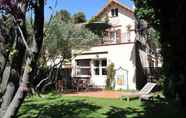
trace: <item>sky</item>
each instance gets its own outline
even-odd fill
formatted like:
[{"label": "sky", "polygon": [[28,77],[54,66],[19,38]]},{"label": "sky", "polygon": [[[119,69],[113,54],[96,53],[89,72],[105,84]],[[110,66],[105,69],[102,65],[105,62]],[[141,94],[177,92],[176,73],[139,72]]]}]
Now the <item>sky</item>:
[{"label": "sky", "polygon": [[[89,19],[94,16],[95,16],[107,2],[109,0],[57,0],[57,3],[55,7],[56,0],[47,0],[47,2],[45,8],[45,18],[48,19],[50,18],[51,14],[62,9],[65,9],[71,13],[71,15],[72,15],[77,12],[80,11],[84,12],[86,16],[87,19]],[[131,8],[132,8],[133,4],[134,3],[130,0],[119,0],[121,3],[125,4]]]}]

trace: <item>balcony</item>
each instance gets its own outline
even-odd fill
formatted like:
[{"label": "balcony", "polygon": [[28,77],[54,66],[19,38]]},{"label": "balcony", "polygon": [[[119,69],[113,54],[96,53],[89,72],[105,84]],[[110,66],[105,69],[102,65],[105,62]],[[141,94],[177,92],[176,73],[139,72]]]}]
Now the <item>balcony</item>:
[{"label": "balcony", "polygon": [[146,75],[148,79],[158,79],[159,78],[161,73],[159,72],[161,72],[161,68],[159,67],[145,67],[144,69],[145,75]]},{"label": "balcony", "polygon": [[99,39],[99,41],[95,44],[97,45],[101,45],[114,44],[118,44],[122,42],[118,42],[113,40],[108,37],[103,37],[105,38]]}]

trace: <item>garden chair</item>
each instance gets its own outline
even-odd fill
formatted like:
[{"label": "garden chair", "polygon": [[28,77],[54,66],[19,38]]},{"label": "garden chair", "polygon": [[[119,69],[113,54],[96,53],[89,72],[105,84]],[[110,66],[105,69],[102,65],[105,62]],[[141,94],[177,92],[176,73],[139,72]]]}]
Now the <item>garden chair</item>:
[{"label": "garden chair", "polygon": [[124,95],[120,96],[123,98],[121,99],[127,99],[127,101],[130,101],[130,99],[135,98],[139,98],[140,100],[144,99],[142,100],[148,100],[152,98],[153,96],[153,94],[150,94],[150,93],[156,85],[156,83],[155,83],[147,82],[149,83],[145,83],[147,84],[138,92],[133,93],[129,95]]}]

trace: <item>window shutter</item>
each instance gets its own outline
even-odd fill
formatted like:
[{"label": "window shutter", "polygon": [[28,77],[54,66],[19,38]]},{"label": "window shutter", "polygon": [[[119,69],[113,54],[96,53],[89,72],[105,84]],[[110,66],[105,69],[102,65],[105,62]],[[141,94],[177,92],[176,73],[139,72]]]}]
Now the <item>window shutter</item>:
[{"label": "window shutter", "polygon": [[121,43],[121,29],[118,29],[116,32],[116,39],[117,43]]}]

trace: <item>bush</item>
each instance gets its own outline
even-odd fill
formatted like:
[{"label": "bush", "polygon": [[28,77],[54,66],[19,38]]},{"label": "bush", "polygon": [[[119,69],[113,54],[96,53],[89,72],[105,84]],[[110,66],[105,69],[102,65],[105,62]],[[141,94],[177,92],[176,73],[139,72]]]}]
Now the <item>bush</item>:
[{"label": "bush", "polygon": [[107,68],[107,76],[106,85],[106,89],[113,89],[112,83],[114,82],[115,72],[114,65],[112,62]]}]

